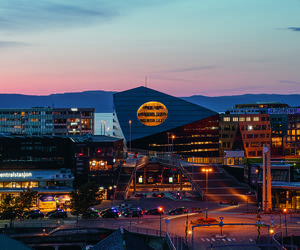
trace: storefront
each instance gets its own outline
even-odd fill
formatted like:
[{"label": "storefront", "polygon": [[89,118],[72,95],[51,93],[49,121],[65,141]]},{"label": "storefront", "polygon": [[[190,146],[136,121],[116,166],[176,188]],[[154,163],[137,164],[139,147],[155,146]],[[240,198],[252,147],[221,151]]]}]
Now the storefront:
[{"label": "storefront", "polygon": [[22,192],[30,188],[38,192],[38,197],[35,204],[36,207],[44,211],[56,209],[58,207],[67,207],[70,203],[70,193],[73,189],[72,187],[73,185],[74,177],[70,170],[63,169],[59,170],[35,170],[13,171],[0,171],[0,198],[1,202],[8,193],[14,196],[18,196]]}]

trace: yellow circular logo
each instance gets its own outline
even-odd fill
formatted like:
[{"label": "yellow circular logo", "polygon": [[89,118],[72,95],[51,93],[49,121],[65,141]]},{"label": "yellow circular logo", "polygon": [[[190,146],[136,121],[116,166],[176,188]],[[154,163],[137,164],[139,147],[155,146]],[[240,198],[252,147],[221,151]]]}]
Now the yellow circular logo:
[{"label": "yellow circular logo", "polygon": [[165,121],[168,115],[168,111],[165,105],[159,102],[152,101],[150,102],[145,103],[138,109],[137,114],[137,116],[140,122],[147,126],[155,126],[159,125]]}]

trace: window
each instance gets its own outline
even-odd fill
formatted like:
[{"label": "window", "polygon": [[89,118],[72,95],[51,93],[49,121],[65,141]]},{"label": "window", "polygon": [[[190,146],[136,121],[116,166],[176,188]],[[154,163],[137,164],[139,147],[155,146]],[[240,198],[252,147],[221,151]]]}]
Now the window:
[{"label": "window", "polygon": [[253,138],[253,135],[251,134],[247,134],[247,139],[249,139]]},{"label": "window", "polygon": [[253,121],[259,121],[259,117],[255,117],[254,116]]},{"label": "window", "polygon": [[246,121],[251,121],[251,117],[246,117]]},{"label": "window", "polygon": [[230,148],[230,142],[227,142],[227,147]]},{"label": "window", "polygon": [[263,116],[262,118],[261,116],[261,121],[265,121],[265,118],[267,118]]},{"label": "window", "polygon": [[267,129],[266,125],[262,125],[262,130],[266,130]]},{"label": "window", "polygon": [[230,126],[229,125],[225,125],[227,126],[224,126],[224,130],[230,130]]},{"label": "window", "polygon": [[224,117],[223,121],[226,122],[230,122],[230,117]]},{"label": "window", "polygon": [[236,122],[238,122],[238,117],[233,117],[233,121]]},{"label": "window", "polygon": [[240,117],[239,120],[240,122],[245,121],[245,117]]}]

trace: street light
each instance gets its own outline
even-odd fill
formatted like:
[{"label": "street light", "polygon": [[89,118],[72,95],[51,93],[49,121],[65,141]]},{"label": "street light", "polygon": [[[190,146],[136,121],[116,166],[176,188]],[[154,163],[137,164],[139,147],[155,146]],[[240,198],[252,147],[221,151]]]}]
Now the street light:
[{"label": "street light", "polygon": [[173,151],[174,153],[173,146],[173,140],[175,139],[175,135],[173,133],[171,137],[172,141],[172,157],[173,155]]},{"label": "street light", "polygon": [[160,238],[161,236],[161,217],[163,210],[163,209],[164,208],[160,207],[157,209],[159,210],[160,220]]},{"label": "street light", "polygon": [[206,172],[206,190],[205,194],[206,204],[206,219],[208,218],[207,209],[208,211],[207,203],[207,199],[208,193],[207,195],[208,183],[208,172],[210,172],[213,170],[210,168],[202,168],[202,172]]},{"label": "street light", "polygon": [[285,215],[285,222],[286,234],[286,238],[287,236],[287,222],[286,218],[287,210],[288,209],[284,208],[283,211]]},{"label": "street light", "polygon": [[130,139],[129,146],[129,150],[131,153],[131,120],[129,120],[129,125],[130,129],[129,133],[130,131]]}]

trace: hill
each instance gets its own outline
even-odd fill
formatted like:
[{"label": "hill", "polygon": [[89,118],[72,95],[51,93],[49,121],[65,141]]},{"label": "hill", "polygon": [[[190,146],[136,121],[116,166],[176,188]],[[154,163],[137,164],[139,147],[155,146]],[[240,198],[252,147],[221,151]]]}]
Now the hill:
[{"label": "hill", "polygon": [[[58,108],[63,107],[94,107],[97,114],[98,113],[113,113],[113,94],[116,92],[102,91],[98,91],[90,91],[69,93],[57,94],[53,94],[46,96],[25,95],[17,94],[0,94],[0,108],[18,108],[45,107],[49,106]],[[236,104],[259,102],[265,102],[274,101],[288,104],[293,107],[300,106],[300,94],[288,95],[264,94],[246,94],[244,95],[212,97],[196,95],[198,96],[180,97],[180,98],[212,110],[218,112],[226,111]]]}]

